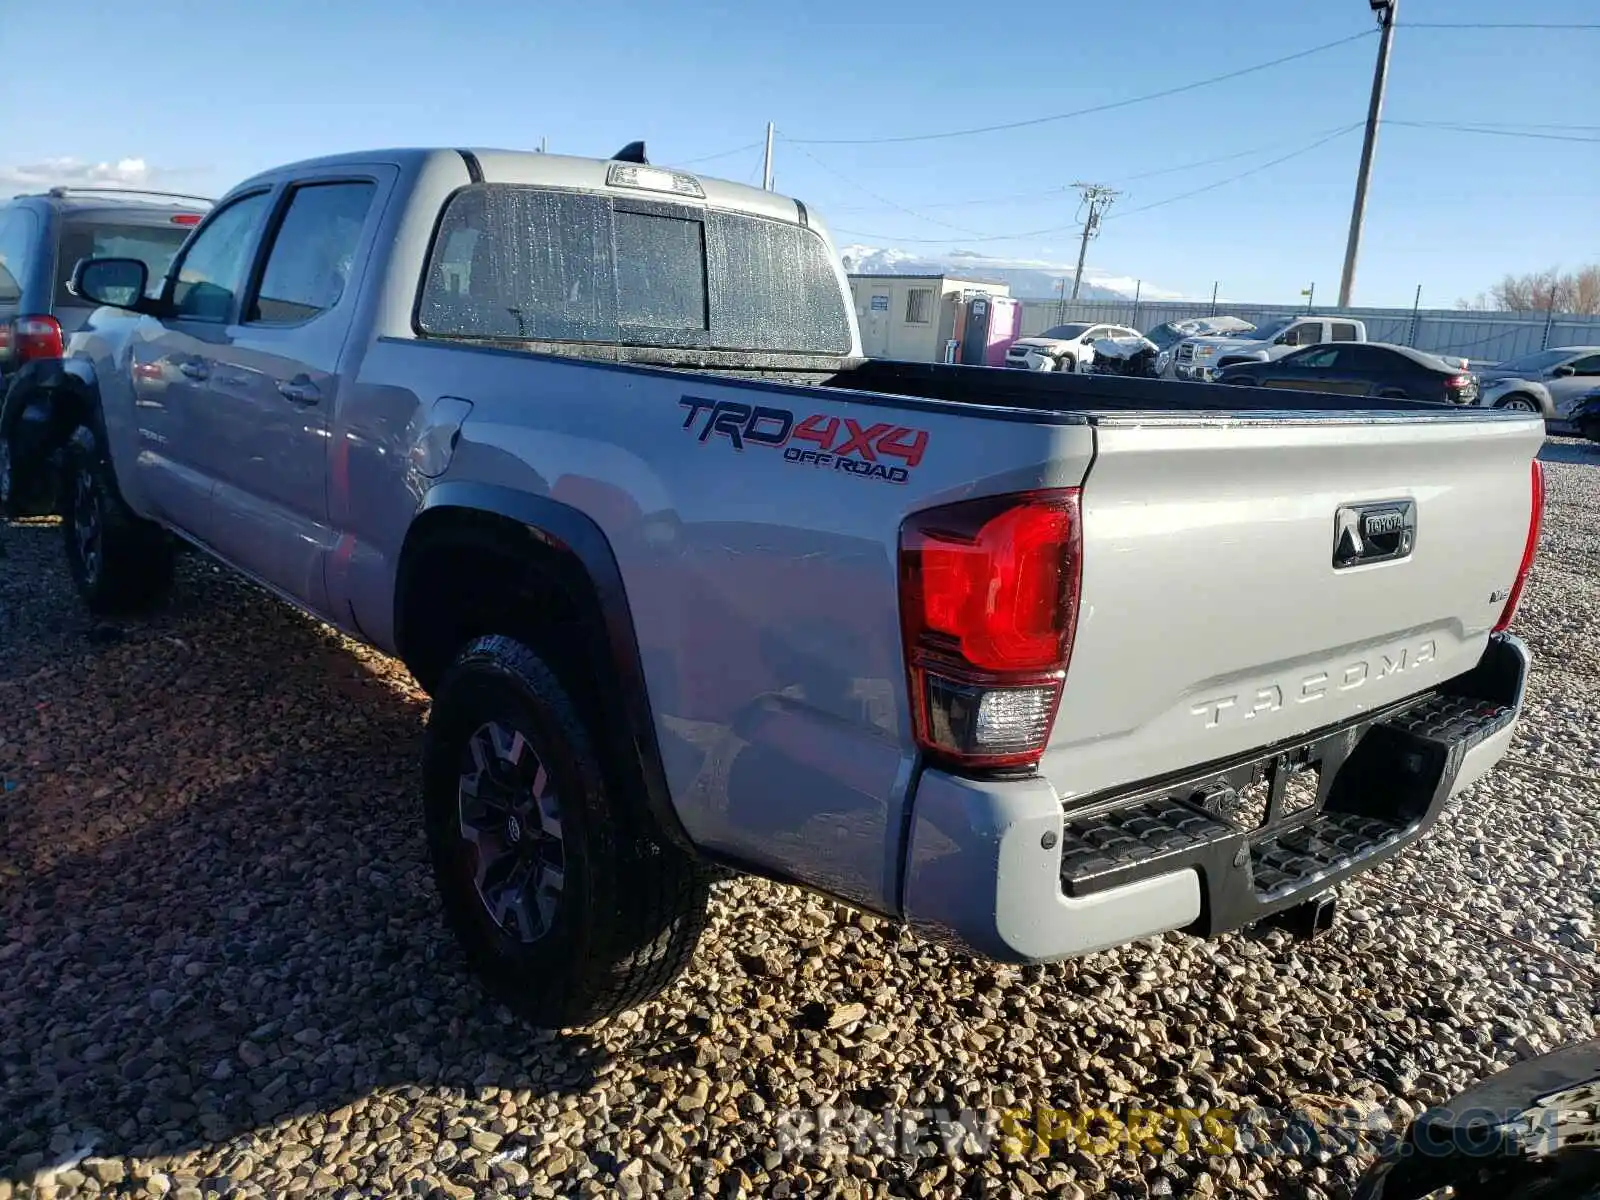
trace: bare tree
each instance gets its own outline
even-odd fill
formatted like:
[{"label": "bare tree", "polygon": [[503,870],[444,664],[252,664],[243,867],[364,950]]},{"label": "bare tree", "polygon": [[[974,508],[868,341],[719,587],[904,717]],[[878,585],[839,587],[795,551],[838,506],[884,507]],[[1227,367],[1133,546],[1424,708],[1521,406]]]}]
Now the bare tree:
[{"label": "bare tree", "polygon": [[1549,311],[1586,315],[1600,315],[1600,262],[1567,273],[1554,268],[1519,275],[1509,274],[1478,297],[1461,301],[1459,308],[1506,311]]}]

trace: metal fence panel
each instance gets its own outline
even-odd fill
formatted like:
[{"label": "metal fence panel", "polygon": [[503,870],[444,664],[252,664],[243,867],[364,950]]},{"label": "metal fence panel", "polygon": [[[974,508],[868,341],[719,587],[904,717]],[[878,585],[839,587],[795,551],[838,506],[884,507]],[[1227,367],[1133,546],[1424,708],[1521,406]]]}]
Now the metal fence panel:
[{"label": "metal fence panel", "polygon": [[[1600,316],[1460,310],[1354,308],[1340,309],[1316,308],[1318,316],[1341,316],[1363,320],[1371,340],[1401,344],[1436,353],[1457,354],[1482,362],[1501,361],[1548,347],[1600,345]],[[1054,325],[1073,322],[1114,323],[1147,330],[1168,322],[1211,315],[1233,315],[1258,325],[1275,318],[1299,314],[1305,310],[1294,306],[1245,304],[1202,301],[1100,301],[1065,303],[1049,300],[1023,301],[1022,336],[1033,336]]]}]

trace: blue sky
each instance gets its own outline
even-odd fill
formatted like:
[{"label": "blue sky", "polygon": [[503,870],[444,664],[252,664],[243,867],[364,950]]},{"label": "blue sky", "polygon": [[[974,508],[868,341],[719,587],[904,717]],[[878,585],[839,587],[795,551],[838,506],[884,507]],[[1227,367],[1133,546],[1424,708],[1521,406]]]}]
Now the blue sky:
[{"label": "blue sky", "polygon": [[[1214,280],[1230,299],[1290,302],[1311,282],[1330,301],[1336,294],[1361,133],[1356,129],[1260,172],[1183,200],[1163,202],[1285,156],[1365,117],[1376,36],[1208,88],[1083,118],[970,137],[881,145],[796,144],[796,140],[890,137],[1002,123],[1113,102],[1235,70],[1374,28],[1365,0],[1241,0],[1209,12],[1187,0],[987,8],[951,0],[729,4],[675,0],[651,4],[277,0],[273,3],[75,0],[59,54],[5,53],[0,96],[11,116],[0,144],[0,190],[91,175],[216,194],[256,169],[330,151],[405,143],[532,147],[547,136],[551,151],[605,156],[636,136],[646,138],[653,161],[680,162],[748,146],[695,168],[734,179],[757,179],[764,122],[777,122],[776,185],[825,214],[840,242],[936,253],[966,248],[1001,258],[1071,264],[1075,233],[1006,236],[1076,223],[1074,196],[1040,194],[1085,178],[1127,190],[1089,253],[1090,278],[1144,279],[1148,292],[1209,295]],[[1600,260],[1600,140],[1540,140],[1391,125],[1381,134],[1355,302],[1409,305],[1420,282],[1425,306],[1449,306],[1508,272]],[[1402,0],[1386,114],[1397,121],[1508,125],[1558,138],[1600,139],[1600,31],[1505,31],[1405,28],[1406,22],[1600,22],[1595,0]],[[9,21],[0,44],[27,33]],[[1167,170],[1236,153],[1229,162]]]}]

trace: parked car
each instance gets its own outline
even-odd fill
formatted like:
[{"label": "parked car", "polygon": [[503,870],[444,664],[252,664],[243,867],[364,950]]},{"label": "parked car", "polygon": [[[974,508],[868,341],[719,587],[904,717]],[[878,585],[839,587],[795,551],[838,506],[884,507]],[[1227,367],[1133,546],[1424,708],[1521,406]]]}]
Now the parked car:
[{"label": "parked car", "polygon": [[1600,442],[1600,388],[1580,398],[1572,410],[1572,422],[1580,436],[1591,441]]},{"label": "parked car", "polygon": [[1367,396],[1385,399],[1408,399],[1455,405],[1472,405],[1479,395],[1476,377],[1453,367],[1435,355],[1407,347],[1382,343],[1337,343],[1307,347],[1270,362],[1246,362],[1222,368],[1220,380],[1224,384],[1329,392],[1352,396]]},{"label": "parked car", "polygon": [[1486,406],[1542,414],[1548,422],[1564,426],[1572,422],[1574,403],[1600,383],[1600,346],[1549,348],[1480,371],[1482,386],[1480,403]]},{"label": "parked car", "polygon": [[74,265],[82,258],[114,256],[139,258],[154,276],[160,275],[210,202],[203,198],[117,189],[57,187],[43,194],[18,196],[0,204],[0,515],[35,513],[48,505],[48,479],[30,446],[39,436],[33,420],[39,395],[55,386],[65,338],[80,326],[94,306],[71,294],[68,286]]},{"label": "parked car", "polygon": [[1364,322],[1350,319],[1334,319],[1307,315],[1282,317],[1245,334],[1224,337],[1208,336],[1188,338],[1177,347],[1175,358],[1175,373],[1180,380],[1215,381],[1224,367],[1238,363],[1269,361],[1283,356],[1300,347],[1329,342],[1366,342],[1367,334]]},{"label": "parked car", "polygon": [[1306,395],[1280,420],[1281,398],[1245,389],[864,358],[846,276],[818,213],[782,195],[650,166],[637,144],[610,162],[522,152],[425,149],[355,153],[283,166],[246,180],[219,202],[152,292],[142,259],[95,259],[77,265],[77,292],[105,304],[73,338],[52,427],[65,427],[63,545],[79,593],[92,611],[138,611],[168,591],[176,536],[330,623],[401,658],[433,699],[422,760],[422,823],[447,918],[494,994],[540,1025],[582,1023],[654,996],[688,962],[705,921],[713,865],[797,882],[993,959],[1056,960],[1178,928],[1204,935],[1327,904],[1328,889],[1408,846],[1507,749],[1521,706],[1529,653],[1508,631],[1539,539],[1542,423],[1526,415]]},{"label": "parked car", "polygon": [[1005,366],[1038,371],[1074,371],[1089,364],[1094,358],[1093,343],[1100,339],[1141,336],[1136,331],[1123,326],[1085,323],[1072,323],[1053,327],[1036,336],[1018,339],[1007,350]]}]

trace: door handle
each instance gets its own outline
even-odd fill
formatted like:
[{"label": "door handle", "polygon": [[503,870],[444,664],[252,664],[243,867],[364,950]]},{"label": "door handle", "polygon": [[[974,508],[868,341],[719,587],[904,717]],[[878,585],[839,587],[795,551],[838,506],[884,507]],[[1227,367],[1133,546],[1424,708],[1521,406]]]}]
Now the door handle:
[{"label": "door handle", "polygon": [[301,405],[315,405],[321,398],[321,392],[314,383],[305,377],[299,377],[289,381],[279,381],[276,385],[278,392],[291,402]]},{"label": "door handle", "polygon": [[203,381],[209,377],[209,368],[203,359],[188,359],[179,362],[179,372],[191,380]]}]

